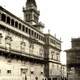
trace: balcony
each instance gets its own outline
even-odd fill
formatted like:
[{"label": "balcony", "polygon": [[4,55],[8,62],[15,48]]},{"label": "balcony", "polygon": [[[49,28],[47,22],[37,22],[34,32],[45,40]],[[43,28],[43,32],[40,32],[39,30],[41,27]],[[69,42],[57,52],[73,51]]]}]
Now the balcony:
[{"label": "balcony", "polygon": [[24,59],[22,60],[27,60],[32,62],[43,63],[47,62],[44,57],[36,56],[38,55],[31,54],[24,52],[19,51],[11,49],[10,50],[6,50],[6,48],[2,46],[0,46],[0,50],[1,54],[0,55],[2,55],[7,56],[12,58],[15,57],[18,59],[22,59],[20,60]]}]

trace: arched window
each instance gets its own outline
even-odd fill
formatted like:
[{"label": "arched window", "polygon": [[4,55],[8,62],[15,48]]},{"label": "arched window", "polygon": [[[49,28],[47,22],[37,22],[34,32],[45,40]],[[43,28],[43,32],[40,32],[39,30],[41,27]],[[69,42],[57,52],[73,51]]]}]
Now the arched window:
[{"label": "arched window", "polygon": [[38,38],[39,35],[37,34],[36,38]]},{"label": "arched window", "polygon": [[36,35],[36,31],[34,34],[34,37],[36,37],[37,33]]},{"label": "arched window", "polygon": [[22,31],[25,31],[25,26],[23,24],[22,29]]},{"label": "arched window", "polygon": [[28,28],[26,26],[26,33],[28,33]]},{"label": "arched window", "polygon": [[31,30],[29,28],[29,34],[31,34]]},{"label": "arched window", "polygon": [[14,26],[14,20],[12,18],[11,22],[11,26]]},{"label": "arched window", "polygon": [[19,23],[19,28],[21,31],[21,23]]},{"label": "arched window", "polygon": [[10,24],[10,17],[7,17],[7,23]]},{"label": "arched window", "polygon": [[1,20],[5,22],[6,22],[6,15],[5,14],[1,14]]},{"label": "arched window", "polygon": [[31,32],[32,37],[34,34],[32,33],[34,33],[32,29]]},{"label": "arched window", "polygon": [[16,20],[15,25],[16,29],[18,26],[18,22]]},{"label": "arched window", "polygon": [[39,41],[41,37],[39,34]]}]

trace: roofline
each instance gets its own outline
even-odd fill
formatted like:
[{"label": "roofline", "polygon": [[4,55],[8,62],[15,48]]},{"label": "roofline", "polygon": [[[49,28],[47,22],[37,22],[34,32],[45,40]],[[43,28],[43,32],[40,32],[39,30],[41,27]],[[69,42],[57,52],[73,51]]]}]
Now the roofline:
[{"label": "roofline", "polygon": [[58,41],[61,42],[63,41],[61,41],[55,37],[50,34],[45,34],[40,31],[33,26],[29,24],[31,23],[29,23],[24,21],[10,12],[1,6],[0,5],[0,10],[1,10],[9,14],[15,18],[22,22],[26,25],[27,25],[33,29],[37,31],[43,35],[45,38],[45,35],[48,35],[52,37]]},{"label": "roofline", "polygon": [[80,48],[76,47],[74,48],[73,48],[66,50],[63,51],[67,52],[71,52],[76,51],[80,51]]},{"label": "roofline", "polygon": [[52,35],[48,33],[43,34],[46,35],[50,36],[58,41],[62,43],[63,42]]},{"label": "roofline", "polygon": [[37,29],[33,26],[29,24],[29,23],[24,21],[18,17],[12,14],[12,13],[5,9],[1,6],[0,5],[0,10],[1,10],[9,14],[15,18],[22,22],[26,25],[27,25],[33,29],[34,29],[40,33],[44,35],[44,33],[43,33]]}]

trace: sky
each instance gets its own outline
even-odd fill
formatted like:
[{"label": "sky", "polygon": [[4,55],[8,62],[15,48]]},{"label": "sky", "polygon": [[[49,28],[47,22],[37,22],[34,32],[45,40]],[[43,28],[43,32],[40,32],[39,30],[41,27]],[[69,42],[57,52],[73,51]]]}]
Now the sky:
[{"label": "sky", "polygon": [[[79,31],[80,27],[80,0],[36,0],[37,5],[38,9],[39,11],[40,9],[40,20],[38,20],[45,24],[45,28],[44,31],[45,33],[49,31],[47,30],[50,30],[50,34],[53,34],[51,35],[56,36],[56,38],[60,39],[61,37],[62,45],[61,60],[62,63],[65,64],[66,64],[66,52],[65,54],[64,50],[71,48],[71,38],[79,38],[80,36],[80,29]],[[23,15],[22,8],[26,6],[25,5],[26,0],[0,0],[0,5],[15,15],[22,19],[23,19]]]}]

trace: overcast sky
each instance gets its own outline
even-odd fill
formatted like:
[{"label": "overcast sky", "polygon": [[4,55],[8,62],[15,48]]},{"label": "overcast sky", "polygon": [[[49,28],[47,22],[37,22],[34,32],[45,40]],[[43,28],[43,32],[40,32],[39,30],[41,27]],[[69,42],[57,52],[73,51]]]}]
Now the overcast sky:
[{"label": "overcast sky", "polygon": [[[40,21],[42,21],[45,25],[44,33],[45,32],[49,31],[47,30],[50,29],[51,34],[54,35],[56,34],[56,37],[60,38],[61,36],[62,42],[62,50],[64,50],[70,48],[71,44],[70,46],[71,37],[72,38],[80,37],[80,0],[36,0],[38,8],[39,11],[40,9]],[[23,19],[23,16],[22,9],[25,5],[26,0],[0,0],[0,5],[7,9],[8,10],[12,13],[19,17],[19,18]],[[65,62],[65,54],[66,53],[62,52],[62,56],[61,56],[62,58],[61,60],[64,64]]]}]

